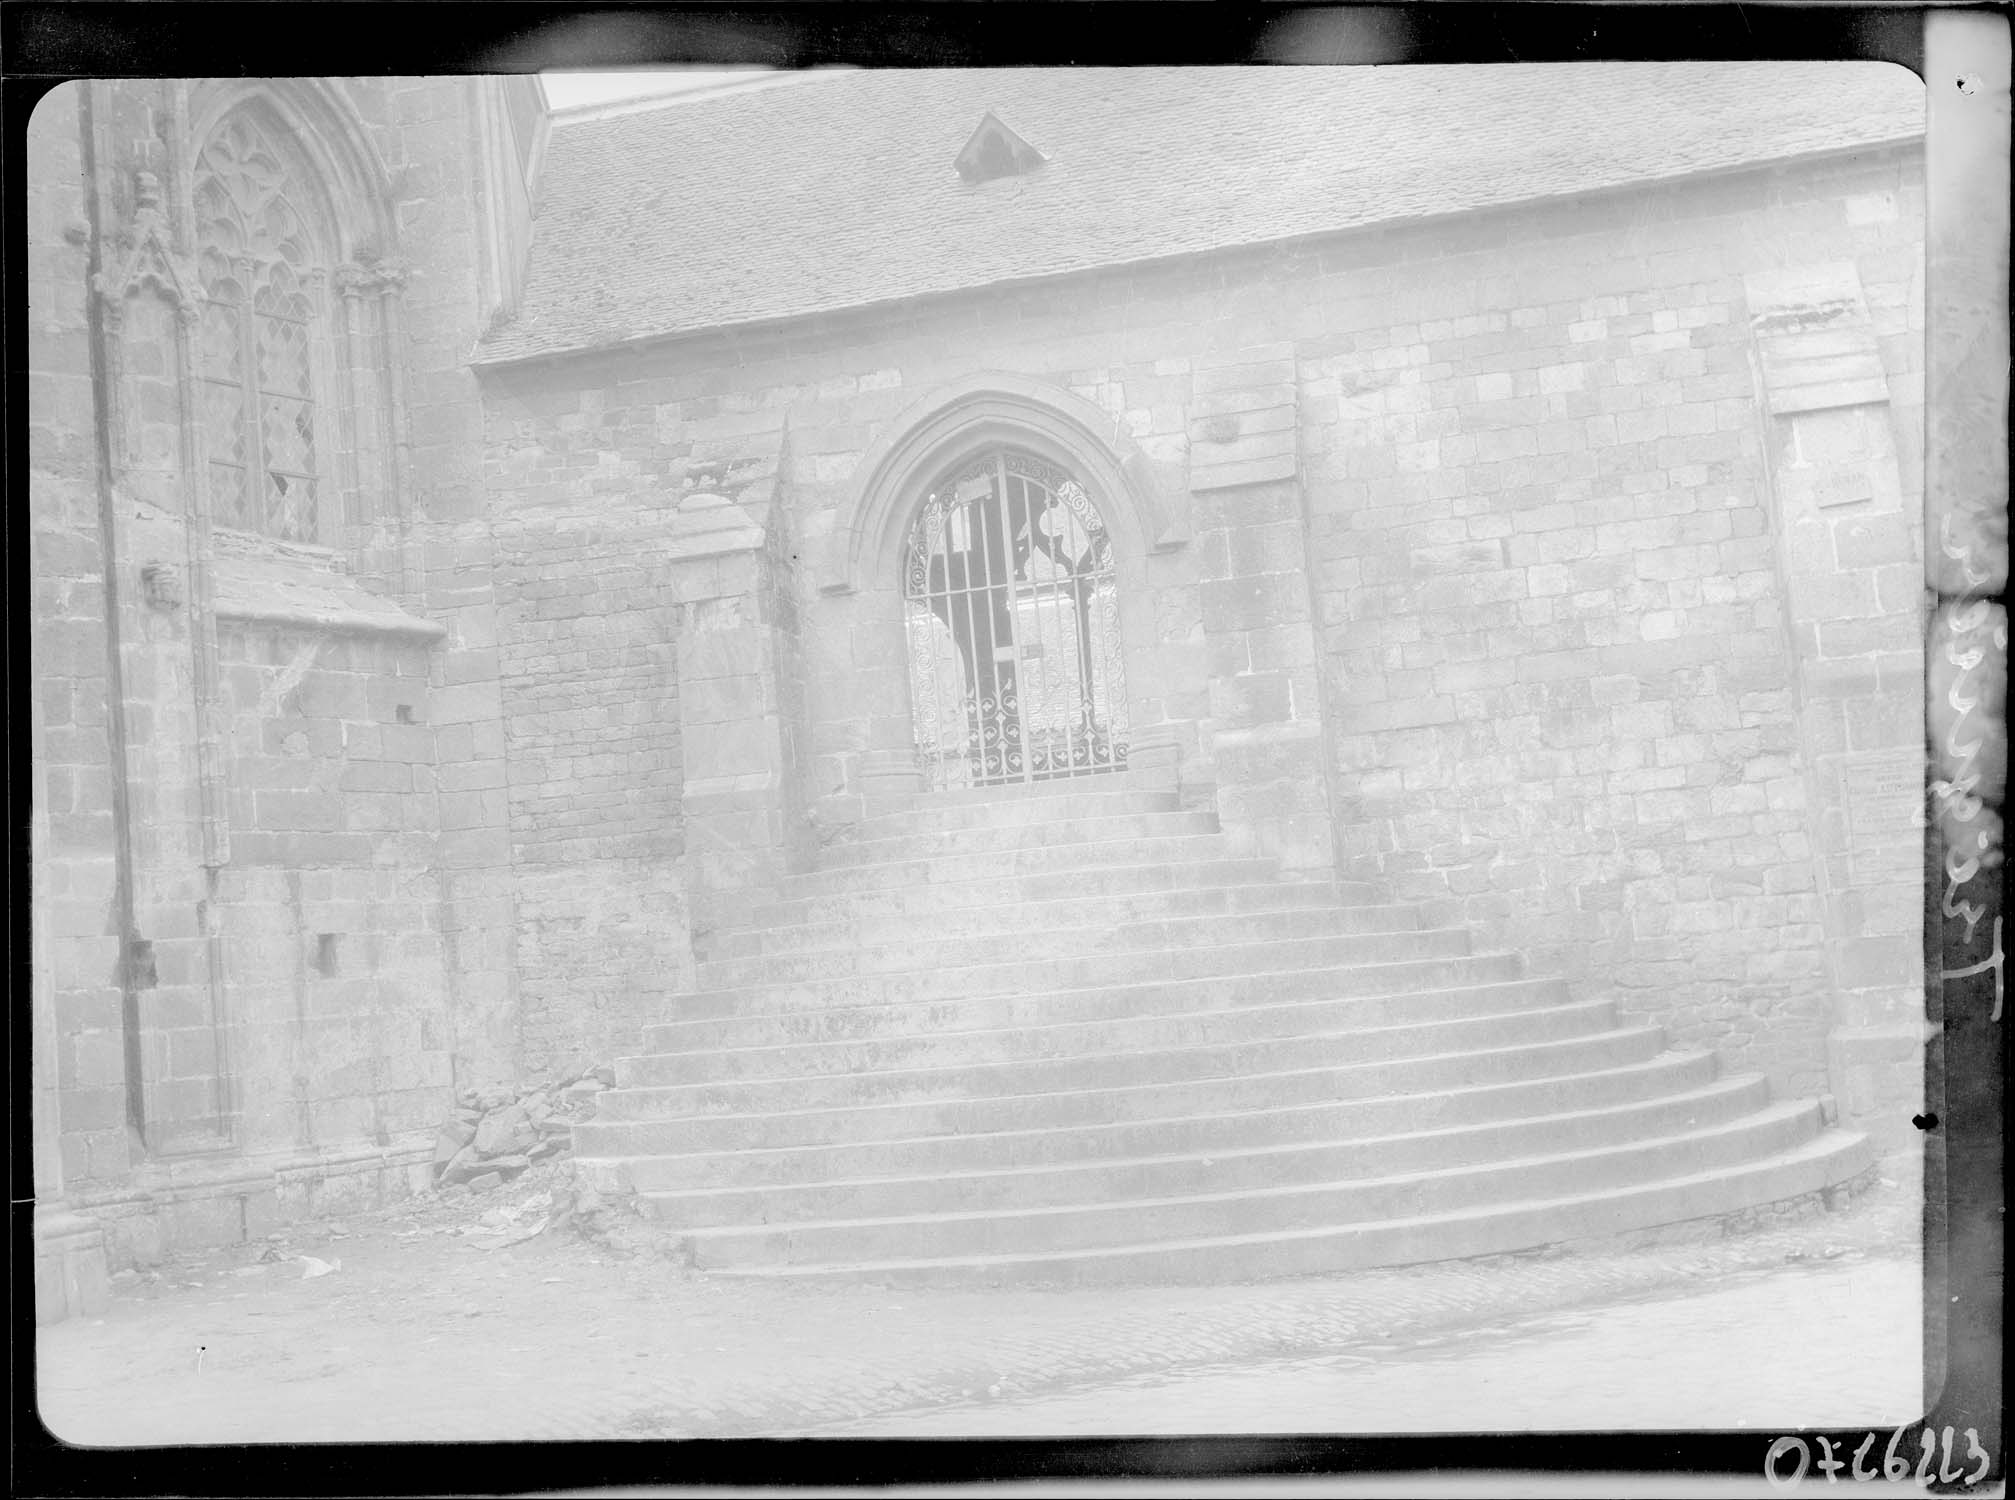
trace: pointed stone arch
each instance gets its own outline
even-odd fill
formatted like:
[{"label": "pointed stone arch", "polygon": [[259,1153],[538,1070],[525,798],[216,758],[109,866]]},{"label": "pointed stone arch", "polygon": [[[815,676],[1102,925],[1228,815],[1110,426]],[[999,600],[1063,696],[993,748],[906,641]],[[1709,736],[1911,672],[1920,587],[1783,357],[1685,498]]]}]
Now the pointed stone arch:
[{"label": "pointed stone arch", "polygon": [[822,588],[828,594],[852,593],[894,579],[901,540],[926,486],[960,454],[992,442],[1018,446],[1048,457],[1085,478],[1097,490],[1101,511],[1117,542],[1134,556],[1178,547],[1188,540],[1187,516],[1165,498],[1149,461],[1108,412],[1052,382],[1009,372],[981,372],[940,387],[908,408],[863,458],[857,483],[837,521]]},{"label": "pointed stone arch", "polygon": [[219,82],[208,86],[194,101],[189,124],[189,159],[193,162],[226,121],[242,111],[278,126],[299,170],[303,193],[313,194],[315,214],[331,241],[322,247],[332,263],[390,260],[399,252],[393,180],[349,100],[334,79],[271,79]]}]

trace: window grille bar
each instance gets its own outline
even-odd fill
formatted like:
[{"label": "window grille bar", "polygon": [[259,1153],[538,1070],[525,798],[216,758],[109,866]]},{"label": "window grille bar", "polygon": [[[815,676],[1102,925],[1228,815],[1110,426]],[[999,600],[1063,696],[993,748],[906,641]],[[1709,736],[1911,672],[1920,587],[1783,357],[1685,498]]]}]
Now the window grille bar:
[{"label": "window grille bar", "polygon": [[908,633],[913,730],[918,760],[934,787],[1055,780],[1124,768],[1126,714],[1111,547],[1103,524],[1080,486],[1042,460],[999,448],[960,465],[930,494],[911,529],[904,564],[905,629]]},{"label": "window grille bar", "polygon": [[[1014,547],[1009,532],[1009,498],[1004,458],[994,456],[992,491],[984,507],[984,519],[990,523],[988,563],[985,574],[996,687],[1003,744],[1001,775],[1004,780],[1026,779],[1030,769],[1029,748],[1025,732],[1026,696],[1021,679],[1015,601],[1016,589]],[[998,638],[1004,625],[1010,638],[1004,643]]]}]

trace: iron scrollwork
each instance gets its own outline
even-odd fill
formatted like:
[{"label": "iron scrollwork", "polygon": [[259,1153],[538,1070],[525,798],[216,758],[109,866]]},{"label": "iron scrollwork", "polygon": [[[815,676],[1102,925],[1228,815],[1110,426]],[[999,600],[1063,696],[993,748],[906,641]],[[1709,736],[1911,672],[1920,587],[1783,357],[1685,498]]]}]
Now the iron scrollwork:
[{"label": "iron scrollwork", "polygon": [[1096,505],[1081,483],[1051,463],[1015,449],[989,452],[950,471],[928,495],[910,531],[903,569],[915,738],[919,762],[935,787],[982,786],[1095,774],[1125,768],[1127,716],[1112,545]]}]

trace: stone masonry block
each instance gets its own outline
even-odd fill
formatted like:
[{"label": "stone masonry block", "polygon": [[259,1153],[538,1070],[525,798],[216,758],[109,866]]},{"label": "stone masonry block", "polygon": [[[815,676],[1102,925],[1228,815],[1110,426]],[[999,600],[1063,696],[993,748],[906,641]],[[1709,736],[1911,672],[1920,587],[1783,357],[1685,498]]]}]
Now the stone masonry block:
[{"label": "stone masonry block", "polygon": [[1209,690],[1210,713],[1213,721],[1230,726],[1242,727],[1286,721],[1294,716],[1289,677],[1279,673],[1264,673],[1211,679]]},{"label": "stone masonry block", "polygon": [[1275,477],[1277,482],[1263,483],[1241,482],[1239,487],[1219,489],[1198,496],[1195,504],[1194,525],[1199,540],[1212,530],[1235,530],[1249,525],[1299,520],[1301,512],[1298,490],[1292,479],[1291,471]]},{"label": "stone masonry block", "polygon": [[1236,461],[1215,464],[1192,461],[1190,483],[1191,492],[1199,492],[1256,485],[1295,478],[1298,461],[1291,451],[1260,457],[1242,458]]},{"label": "stone masonry block", "polygon": [[1212,634],[1233,630],[1259,630],[1289,622],[1305,621],[1308,617],[1308,597],[1305,582],[1299,574],[1275,573],[1220,580],[1206,580],[1201,586],[1204,630]]}]

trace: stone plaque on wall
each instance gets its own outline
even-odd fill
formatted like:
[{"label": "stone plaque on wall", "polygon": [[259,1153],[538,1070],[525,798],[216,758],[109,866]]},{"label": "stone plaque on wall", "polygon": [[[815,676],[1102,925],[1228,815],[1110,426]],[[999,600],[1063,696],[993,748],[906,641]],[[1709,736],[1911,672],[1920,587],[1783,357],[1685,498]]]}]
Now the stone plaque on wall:
[{"label": "stone plaque on wall", "polygon": [[1922,879],[1925,765],[1922,749],[1908,747],[1846,755],[1835,762],[1840,794],[1846,813],[1850,882],[1857,886]]}]

